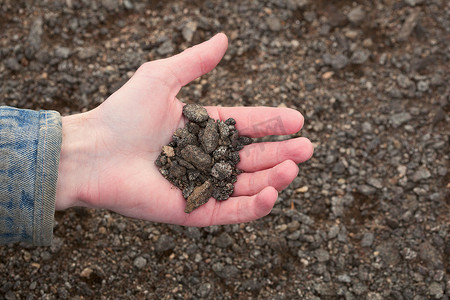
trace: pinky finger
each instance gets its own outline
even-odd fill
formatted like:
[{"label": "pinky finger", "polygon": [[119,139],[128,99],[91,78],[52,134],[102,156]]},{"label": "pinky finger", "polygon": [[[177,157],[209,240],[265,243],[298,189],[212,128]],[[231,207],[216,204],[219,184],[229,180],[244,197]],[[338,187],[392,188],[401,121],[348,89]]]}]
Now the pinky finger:
[{"label": "pinky finger", "polygon": [[253,195],[257,193],[268,186],[272,186],[279,191],[285,188],[294,180],[298,173],[299,169],[297,165],[291,160],[287,160],[269,169],[264,170],[251,173],[244,173],[239,175],[235,187],[233,196]]},{"label": "pinky finger", "polygon": [[260,191],[258,194],[251,196],[232,197],[225,201],[221,202],[216,201],[214,212],[210,221],[211,225],[235,224],[247,222],[255,220],[265,216],[270,213],[278,197],[278,193],[276,189],[269,186]]}]

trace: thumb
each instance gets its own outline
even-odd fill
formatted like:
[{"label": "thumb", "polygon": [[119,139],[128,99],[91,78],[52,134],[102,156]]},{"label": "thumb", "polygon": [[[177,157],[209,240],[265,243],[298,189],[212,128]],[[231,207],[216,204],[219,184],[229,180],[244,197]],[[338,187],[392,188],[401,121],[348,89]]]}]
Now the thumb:
[{"label": "thumb", "polygon": [[162,60],[166,64],[174,73],[182,87],[191,81],[211,71],[221,60],[228,46],[228,39],[224,33],[217,34],[209,40],[195,46],[187,49],[181,53],[170,58]]},{"label": "thumb", "polygon": [[181,53],[169,58],[153,61],[145,64],[140,67],[136,74],[148,78],[158,78],[161,80],[173,90],[178,90],[183,86],[195,79],[211,71],[221,60],[228,46],[228,40],[225,34],[219,33],[207,41],[185,50]]}]

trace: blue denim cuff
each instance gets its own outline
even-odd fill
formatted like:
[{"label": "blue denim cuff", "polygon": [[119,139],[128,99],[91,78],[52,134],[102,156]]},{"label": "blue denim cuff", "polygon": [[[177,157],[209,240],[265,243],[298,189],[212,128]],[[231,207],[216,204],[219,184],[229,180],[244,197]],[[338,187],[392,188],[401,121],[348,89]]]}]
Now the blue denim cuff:
[{"label": "blue denim cuff", "polygon": [[52,240],[54,217],[56,188],[62,137],[62,128],[60,114],[54,111],[36,111],[17,109],[9,107],[0,107],[0,244],[15,242],[25,242],[43,246],[50,245]]}]

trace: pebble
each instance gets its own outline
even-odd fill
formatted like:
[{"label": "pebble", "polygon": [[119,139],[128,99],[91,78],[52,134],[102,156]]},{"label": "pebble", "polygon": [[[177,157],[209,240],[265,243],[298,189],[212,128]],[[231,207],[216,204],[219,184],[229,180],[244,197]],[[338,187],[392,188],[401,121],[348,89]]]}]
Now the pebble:
[{"label": "pebble", "polygon": [[62,59],[66,59],[70,56],[71,52],[71,50],[69,48],[60,46],[57,46],[55,49],[55,56],[60,58]]},{"label": "pebble", "polygon": [[132,2],[133,1],[127,0],[123,0],[123,4],[126,9],[131,10],[135,7],[134,6]]},{"label": "pebble", "polygon": [[409,113],[405,112],[400,112],[402,113],[398,113],[391,116],[390,118],[392,125],[396,128],[409,121],[413,118],[412,117]]},{"label": "pebble", "polygon": [[425,0],[404,0],[405,3],[412,7],[416,6],[416,5],[421,3]]},{"label": "pebble", "polygon": [[82,60],[86,60],[92,58],[97,55],[98,51],[93,47],[84,47],[78,49],[78,54],[77,52],[78,57]]},{"label": "pebble", "polygon": [[383,185],[381,181],[379,179],[372,177],[371,177],[367,179],[367,183],[371,186],[372,186],[378,189],[382,189]]},{"label": "pebble", "polygon": [[329,71],[327,72],[325,72],[322,76],[323,79],[328,79],[332,77],[334,73],[335,72]]},{"label": "pebble", "polygon": [[318,293],[322,296],[336,296],[336,291],[334,285],[331,283],[321,283],[314,285],[314,288],[317,293]]},{"label": "pebble", "polygon": [[370,38],[366,38],[365,40],[364,38],[362,45],[364,45],[362,46],[366,48],[370,48],[374,46],[374,43],[372,39]]},{"label": "pebble", "polygon": [[350,59],[351,63],[356,64],[364,64],[368,59],[370,55],[370,52],[367,50],[356,50],[352,55]]},{"label": "pebble", "polygon": [[444,84],[444,80],[442,76],[439,74],[433,74],[431,78],[430,83],[433,86],[440,86]]},{"label": "pebble", "polygon": [[174,249],[176,245],[174,238],[171,236],[163,234],[164,235],[161,235],[155,245],[155,251],[158,252],[163,252]]},{"label": "pebble", "polygon": [[383,300],[383,296],[379,293],[373,292],[369,292],[367,295],[367,300]]},{"label": "pebble", "polygon": [[399,251],[392,241],[388,240],[383,242],[378,246],[376,247],[376,251],[380,253],[379,254],[383,261],[385,262],[386,266],[393,266],[397,265],[400,261],[400,258]]},{"label": "pebble", "polygon": [[93,269],[88,267],[86,268],[84,268],[80,274],[80,277],[85,278],[89,278],[93,272]]},{"label": "pebble", "polygon": [[431,268],[442,268],[443,264],[441,256],[439,252],[436,248],[434,248],[429,242],[425,242],[419,245],[419,257]]},{"label": "pebble", "polygon": [[299,231],[295,231],[285,237],[288,239],[291,240],[298,240],[301,235],[301,232]]},{"label": "pebble", "polygon": [[330,229],[328,233],[328,239],[333,239],[337,237],[339,233],[340,229],[339,225],[335,224],[336,225],[333,225]]},{"label": "pebble", "polygon": [[212,266],[213,271],[221,278],[224,279],[231,279],[236,277],[239,273],[239,269],[235,268],[237,267],[233,265],[229,265],[223,266],[223,265],[219,263]]},{"label": "pebble", "polygon": [[401,41],[406,41],[409,37],[417,24],[419,15],[419,11],[413,11],[406,19],[403,24],[398,35],[398,40]]},{"label": "pebble", "polygon": [[120,0],[101,0],[102,5],[107,9],[113,11],[111,10],[116,10],[118,9],[120,4]]},{"label": "pebble", "polygon": [[416,182],[420,182],[421,180],[425,180],[431,177],[431,174],[429,170],[424,167],[420,167],[411,177],[412,181]]},{"label": "pebble", "polygon": [[411,80],[406,76],[402,74],[400,74],[397,78],[397,82],[400,87],[408,89],[409,88],[412,86],[414,86],[414,82]]},{"label": "pebble", "polygon": [[374,195],[376,193],[376,189],[371,186],[366,185],[362,184],[364,185],[358,185],[357,190],[362,194],[368,196]]},{"label": "pebble", "polygon": [[20,65],[15,58],[9,58],[5,60],[4,63],[7,69],[8,68],[10,70],[15,72],[20,71],[21,67]]},{"label": "pebble", "polygon": [[434,296],[436,299],[440,299],[443,297],[444,293],[444,291],[441,284],[437,282],[432,282],[429,286],[429,291],[430,295]]},{"label": "pebble", "polygon": [[301,223],[306,225],[310,225],[314,224],[314,220],[310,217],[309,216],[304,214],[300,212],[296,212],[292,211],[294,212],[290,215],[292,219],[297,220]]},{"label": "pebble", "polygon": [[345,32],[345,37],[346,37],[353,40],[357,38],[359,35],[359,31],[355,30],[349,30]]},{"label": "pebble", "polygon": [[271,31],[276,32],[280,31],[282,28],[282,27],[281,23],[279,19],[272,15],[268,17],[267,16],[266,22],[268,26]]},{"label": "pebble", "polygon": [[354,8],[348,13],[347,17],[350,22],[354,24],[358,24],[364,20],[366,15],[364,10],[362,6],[358,6]]},{"label": "pebble", "polygon": [[360,296],[366,293],[367,291],[367,286],[360,282],[357,282],[353,284],[352,289],[355,295]]},{"label": "pebble", "polygon": [[288,223],[286,227],[287,227],[288,232],[292,232],[291,233],[296,231],[300,228],[300,224],[299,221],[295,220],[293,221],[289,223]]},{"label": "pebble", "polygon": [[208,297],[212,290],[212,284],[208,282],[200,284],[200,285],[196,292],[199,297],[204,298]]},{"label": "pebble", "polygon": [[336,217],[340,217],[344,215],[344,201],[342,198],[338,197],[333,197],[331,203],[332,201],[332,206],[331,208],[333,213]]},{"label": "pebble", "polygon": [[320,263],[321,262],[327,262],[330,258],[329,252],[323,249],[318,249],[314,251],[314,255]]},{"label": "pebble", "polygon": [[282,232],[287,230],[287,224],[279,224],[281,225],[277,225],[275,228],[277,232]]},{"label": "pebble", "polygon": [[30,27],[30,31],[28,37],[28,42],[32,50],[37,51],[40,49],[43,32],[43,19],[39,16],[38,15],[33,21]]},{"label": "pebble", "polygon": [[309,188],[308,186],[304,186],[300,187],[296,189],[295,188],[295,192],[300,193],[304,193],[308,192]]},{"label": "pebble", "polygon": [[57,290],[59,300],[60,299],[67,299],[69,298],[69,294],[65,288],[63,287],[59,287]]},{"label": "pebble", "polygon": [[193,21],[188,21],[184,26],[182,30],[182,34],[184,39],[188,42],[191,42],[195,33],[197,29],[197,22]]},{"label": "pebble", "polygon": [[411,260],[416,258],[417,257],[417,253],[409,248],[406,248],[402,250],[402,254],[405,259],[407,260]]},{"label": "pebble", "polygon": [[373,128],[372,124],[366,121],[364,123],[363,121],[361,128],[362,126],[362,131],[365,133],[372,133],[373,129]]},{"label": "pebble", "polygon": [[8,291],[4,296],[6,300],[15,300],[17,299],[15,295],[12,291]]},{"label": "pebble", "polygon": [[173,54],[175,50],[175,47],[171,40],[169,39],[161,44],[157,49],[156,52],[157,50],[158,55],[162,56],[166,56],[170,54]]},{"label": "pebble", "polygon": [[223,232],[216,240],[216,245],[221,248],[226,248],[234,244],[234,240],[227,232]]},{"label": "pebble", "polygon": [[370,232],[365,232],[361,241],[361,246],[364,247],[371,247],[373,243],[374,239],[374,234]]},{"label": "pebble", "polygon": [[350,276],[346,274],[341,274],[343,275],[339,275],[338,274],[337,279],[339,282],[347,283],[351,283],[351,278]]},{"label": "pebble", "polygon": [[138,256],[138,257],[134,259],[133,265],[137,268],[140,269],[144,268],[147,264],[147,260],[141,256]]},{"label": "pebble", "polygon": [[379,64],[381,65],[385,65],[387,60],[387,55],[388,54],[384,53],[380,55],[379,60]]},{"label": "pebble", "polygon": [[422,92],[426,92],[429,88],[429,82],[427,81],[419,81],[417,84],[417,89]]},{"label": "pebble", "polygon": [[324,55],[323,59],[326,64],[331,65],[333,69],[338,70],[345,68],[348,65],[349,61],[349,60],[345,55],[341,54],[333,55],[333,56],[326,54],[328,55]]},{"label": "pebble", "polygon": [[262,282],[258,280],[255,278],[251,279],[250,279],[243,282],[242,285],[241,290],[247,291],[251,291],[256,292],[260,291],[262,287]]}]

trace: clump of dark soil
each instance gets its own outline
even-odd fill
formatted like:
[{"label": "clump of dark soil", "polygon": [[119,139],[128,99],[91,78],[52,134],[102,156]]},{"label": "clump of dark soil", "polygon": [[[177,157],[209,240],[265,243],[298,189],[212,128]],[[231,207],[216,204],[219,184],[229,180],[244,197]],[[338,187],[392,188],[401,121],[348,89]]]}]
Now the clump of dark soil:
[{"label": "clump of dark soil", "polygon": [[225,121],[210,118],[205,108],[196,104],[186,104],[183,109],[183,114],[189,120],[184,128],[179,128],[174,132],[172,141],[167,145],[162,147],[161,153],[155,162],[163,176],[181,190],[184,197],[187,201],[185,212],[189,213],[207,202],[211,196],[220,201],[228,199],[234,190],[234,184],[240,171],[236,166],[240,160],[239,151],[246,145],[252,143],[252,139],[245,136],[240,136],[235,126],[235,120],[230,118]]}]

